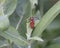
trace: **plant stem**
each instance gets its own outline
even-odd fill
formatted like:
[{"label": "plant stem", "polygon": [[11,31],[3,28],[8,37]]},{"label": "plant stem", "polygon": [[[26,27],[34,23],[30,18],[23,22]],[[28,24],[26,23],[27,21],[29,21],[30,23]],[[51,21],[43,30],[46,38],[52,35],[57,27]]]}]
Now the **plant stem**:
[{"label": "plant stem", "polygon": [[30,38],[31,34],[32,33],[28,34],[27,32],[27,37],[28,47],[26,48],[31,48]]},{"label": "plant stem", "polygon": [[20,24],[23,18],[23,17],[22,15],[16,27],[16,30],[18,30]]},{"label": "plant stem", "polygon": [[[20,24],[23,18],[23,15],[22,17],[21,15],[18,23],[16,27],[16,30],[18,30]],[[17,48],[22,48],[20,46]]]},{"label": "plant stem", "polygon": [[28,46],[28,48],[31,48],[31,43],[29,43]]}]

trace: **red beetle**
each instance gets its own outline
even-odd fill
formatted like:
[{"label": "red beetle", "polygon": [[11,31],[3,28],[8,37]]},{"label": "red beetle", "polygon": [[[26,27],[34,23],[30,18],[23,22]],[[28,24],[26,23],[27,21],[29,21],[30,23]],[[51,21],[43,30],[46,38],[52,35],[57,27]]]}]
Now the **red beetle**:
[{"label": "red beetle", "polygon": [[30,17],[30,26],[33,30],[34,26],[34,17]]}]

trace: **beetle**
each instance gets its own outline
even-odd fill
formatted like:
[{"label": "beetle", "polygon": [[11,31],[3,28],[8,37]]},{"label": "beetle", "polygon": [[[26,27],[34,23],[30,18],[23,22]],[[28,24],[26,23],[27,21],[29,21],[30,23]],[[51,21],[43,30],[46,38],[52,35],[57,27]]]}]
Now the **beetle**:
[{"label": "beetle", "polygon": [[30,17],[30,28],[32,28],[33,30],[34,26],[34,17]]}]

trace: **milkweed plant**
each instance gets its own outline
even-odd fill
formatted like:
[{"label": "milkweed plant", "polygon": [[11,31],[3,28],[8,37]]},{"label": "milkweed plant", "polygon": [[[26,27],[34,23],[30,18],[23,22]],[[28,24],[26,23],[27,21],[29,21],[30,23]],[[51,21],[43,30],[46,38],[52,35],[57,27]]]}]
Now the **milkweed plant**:
[{"label": "milkweed plant", "polygon": [[60,0],[0,0],[0,48],[60,48],[60,16],[59,18],[60,14]]}]

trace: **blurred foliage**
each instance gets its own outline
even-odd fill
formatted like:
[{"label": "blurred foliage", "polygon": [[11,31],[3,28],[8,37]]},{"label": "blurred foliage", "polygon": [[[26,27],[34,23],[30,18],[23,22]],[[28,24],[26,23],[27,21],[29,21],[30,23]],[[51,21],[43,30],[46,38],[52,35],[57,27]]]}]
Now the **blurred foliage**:
[{"label": "blurred foliage", "polygon": [[[32,32],[32,37],[36,36],[36,35],[38,36],[44,40],[43,42],[40,42],[40,41],[30,41],[31,42],[31,48],[60,48],[60,14],[57,15],[57,17],[55,17],[55,19],[53,19],[51,23],[47,22],[48,19],[50,21],[48,18],[50,17],[51,14],[50,13],[48,13],[49,16],[46,17],[45,13],[46,14],[46,13],[50,8],[53,7],[58,1],[60,2],[59,0],[34,0],[31,2],[31,0],[0,0],[0,27],[2,28],[0,29],[0,48],[28,48],[27,46],[28,46],[28,44],[29,42],[27,41],[26,32],[27,32],[26,23],[28,18],[32,16],[35,17],[40,20],[40,24],[39,24],[41,27],[38,26],[38,25],[34,28]],[[53,12],[51,12],[53,14],[53,12],[55,12],[55,10],[54,9],[56,9],[57,12],[56,13],[59,12],[60,13],[59,11],[60,11],[60,10],[58,11],[57,10],[60,9],[60,8],[57,9],[56,8],[52,9],[53,10]],[[15,28],[17,27],[18,24],[20,19],[21,19],[21,22],[20,22],[18,29]],[[43,24],[41,24],[43,18],[44,21],[46,21],[47,24],[44,24],[44,22],[43,22]],[[6,26],[8,23],[5,23],[5,21],[9,21],[9,27]],[[40,31],[38,29],[40,29],[43,26],[43,28],[42,28],[43,32],[41,33],[41,30]],[[4,15],[7,19],[4,19]],[[48,23],[49,23],[50,25],[47,26]],[[36,27],[38,26],[39,28],[38,29]],[[44,20],[45,18],[46,17],[46,20]],[[37,30],[40,32],[38,33]],[[3,28],[1,27],[3,25]],[[4,31],[1,31],[1,29]],[[34,32],[36,32],[35,35]],[[47,27],[45,28],[46,25]],[[33,12],[35,13],[33,14]],[[40,34],[42,35],[40,36]],[[6,27],[7,27],[7,30]],[[3,30],[4,27],[4,30]],[[33,36],[34,33],[34,36]],[[60,7],[60,5],[59,6]],[[45,15],[45,17],[44,16]],[[1,18],[1,17],[3,17]],[[1,24],[1,23],[3,23]],[[57,5],[58,6],[58,5]],[[53,16],[54,17],[54,16]],[[23,18],[22,17],[23,17]],[[21,18],[22,18],[22,19]],[[51,18],[52,19],[52,18]],[[40,24],[41,24],[41,25]],[[43,25],[44,25],[44,26]],[[44,28],[45,28],[45,29]],[[6,29],[6,30],[5,29]],[[37,29],[37,30],[36,30]],[[38,34],[39,34],[39,35]]]}]

